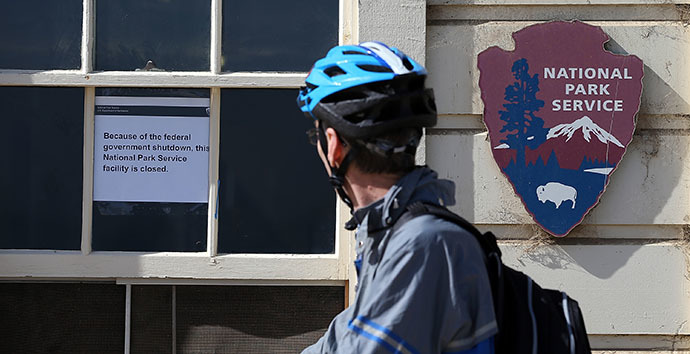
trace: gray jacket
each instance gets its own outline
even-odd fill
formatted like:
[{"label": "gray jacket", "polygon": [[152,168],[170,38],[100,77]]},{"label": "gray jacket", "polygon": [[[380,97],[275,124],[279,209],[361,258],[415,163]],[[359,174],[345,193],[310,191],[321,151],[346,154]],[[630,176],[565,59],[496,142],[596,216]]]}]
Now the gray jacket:
[{"label": "gray jacket", "polygon": [[356,296],[353,303],[333,320],[324,336],[315,344],[305,349],[302,353],[431,353],[469,351],[475,353],[488,351],[476,351],[477,345],[489,341],[497,331],[490,288],[482,251],[472,235],[454,224],[431,215],[422,215],[400,225],[393,223],[404,211],[407,205],[416,201],[445,205],[454,205],[454,185],[452,181],[438,179],[435,172],[425,167],[419,167],[399,180],[387,193],[384,198],[355,212],[349,224],[356,223],[357,259],[355,264],[360,263]]}]

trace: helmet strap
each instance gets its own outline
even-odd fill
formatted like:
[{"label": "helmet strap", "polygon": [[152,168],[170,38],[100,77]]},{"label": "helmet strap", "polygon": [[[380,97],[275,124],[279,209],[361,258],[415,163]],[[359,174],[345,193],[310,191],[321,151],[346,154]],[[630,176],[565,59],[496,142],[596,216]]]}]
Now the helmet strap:
[{"label": "helmet strap", "polygon": [[319,133],[318,135],[319,143],[328,163],[330,167],[331,173],[329,177],[329,181],[342,201],[350,208],[350,212],[353,213],[353,205],[352,201],[345,191],[344,189],[345,175],[350,164],[354,158],[355,154],[354,146],[352,146],[340,164],[340,167],[336,167],[328,158],[328,145],[324,128],[323,127],[323,121],[320,121],[318,125]]},{"label": "helmet strap", "polygon": [[340,198],[350,209],[351,215],[353,211],[353,205],[352,201],[345,191],[344,188],[345,178],[345,174],[350,163],[353,159],[355,154],[352,148],[346,155],[342,162],[341,161],[340,167],[336,167],[333,165],[330,166],[331,172],[331,176],[329,177],[329,181],[336,191]]}]

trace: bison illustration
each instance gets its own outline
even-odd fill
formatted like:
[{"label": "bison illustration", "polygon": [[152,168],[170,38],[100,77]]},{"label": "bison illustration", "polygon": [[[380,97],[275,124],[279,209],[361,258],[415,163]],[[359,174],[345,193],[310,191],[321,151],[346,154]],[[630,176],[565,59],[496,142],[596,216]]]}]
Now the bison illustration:
[{"label": "bison illustration", "polygon": [[562,203],[567,200],[572,201],[572,209],[574,209],[577,196],[577,191],[574,187],[555,182],[549,182],[547,184],[537,187],[536,192],[539,201],[546,204],[546,201],[550,201],[554,203],[557,209],[559,208]]}]

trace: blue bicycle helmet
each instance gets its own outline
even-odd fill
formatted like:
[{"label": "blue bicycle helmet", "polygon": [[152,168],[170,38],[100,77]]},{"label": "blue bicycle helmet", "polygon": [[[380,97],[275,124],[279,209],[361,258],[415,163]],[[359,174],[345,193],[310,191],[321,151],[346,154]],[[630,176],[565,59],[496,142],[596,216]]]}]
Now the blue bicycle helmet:
[{"label": "blue bicycle helmet", "polygon": [[[329,181],[345,204],[352,210],[353,204],[344,189],[345,175],[350,164],[361,149],[366,149],[385,157],[395,154],[406,154],[413,155],[421,137],[421,128],[435,125],[437,119],[433,91],[424,87],[427,70],[399,50],[379,42],[366,42],[359,45],[336,46],[329,51],[325,57],[317,61],[305,80],[306,86],[301,89],[297,99],[298,106],[307,116],[326,124],[319,124],[319,141],[322,151],[328,150],[323,126],[333,127],[344,142],[350,142],[350,149],[337,168],[329,161],[331,172]],[[397,146],[380,137],[387,133],[414,127],[415,133],[406,144]]]},{"label": "blue bicycle helmet", "polygon": [[436,109],[432,90],[424,87],[427,72],[423,67],[398,49],[379,42],[366,42],[359,45],[336,46],[329,51],[326,56],[316,62],[305,81],[306,87],[302,88],[297,99],[298,105],[306,115],[318,120],[322,120],[345,136],[356,139],[372,137],[397,129],[430,127],[436,123]]}]

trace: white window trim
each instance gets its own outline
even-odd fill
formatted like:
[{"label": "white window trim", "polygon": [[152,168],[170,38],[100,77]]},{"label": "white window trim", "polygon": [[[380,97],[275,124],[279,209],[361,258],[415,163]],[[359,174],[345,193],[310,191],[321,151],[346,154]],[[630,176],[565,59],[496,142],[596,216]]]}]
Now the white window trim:
[{"label": "white window trim", "polygon": [[140,87],[163,88],[167,87],[180,88],[298,88],[304,84],[306,73],[280,73],[258,72],[215,73],[207,72],[133,72],[115,71],[84,73],[74,70],[53,70],[47,71],[25,70],[0,70],[0,86],[49,86],[72,87]]},{"label": "white window trim", "polygon": [[[217,245],[218,224],[213,212],[216,208],[219,155],[220,100],[221,88],[297,88],[304,84],[305,72],[245,72],[221,73],[222,0],[211,0],[210,70],[206,72],[161,72],[123,71],[93,72],[95,13],[94,0],[83,0],[81,68],[77,70],[0,70],[0,86],[32,86],[81,87],[85,88],[84,111],[82,228],[81,251],[0,250],[0,280],[59,280],[63,279],[94,280],[114,279],[123,284],[154,284],[162,281],[177,284],[200,283],[274,285],[340,285],[351,286],[348,281],[353,273],[351,265],[352,234],[341,226],[349,216],[339,201],[336,209],[335,242],[335,254],[302,255],[290,254],[218,254]],[[94,115],[95,87],[142,87],[209,88],[211,102],[209,172],[209,209],[207,251],[195,253],[159,252],[93,252],[91,246],[93,179]],[[339,40],[340,44],[357,42],[358,9],[356,0],[339,0]]]},{"label": "white window trim", "polygon": [[124,337],[125,341],[124,346],[124,353],[129,354],[131,347],[131,288],[131,284],[126,284],[125,307],[125,330]]}]

